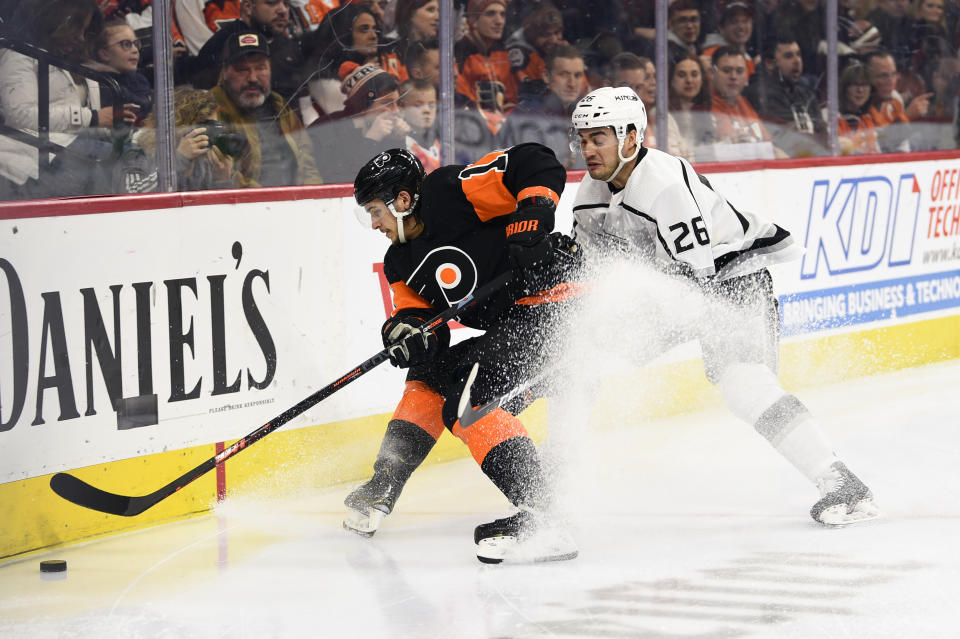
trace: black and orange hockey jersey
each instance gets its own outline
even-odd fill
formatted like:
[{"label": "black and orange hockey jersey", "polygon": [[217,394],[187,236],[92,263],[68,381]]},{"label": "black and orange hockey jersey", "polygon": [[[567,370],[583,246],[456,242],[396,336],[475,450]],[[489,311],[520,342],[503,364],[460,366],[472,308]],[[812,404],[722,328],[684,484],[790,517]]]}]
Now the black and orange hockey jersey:
[{"label": "black and orange hockey jersey", "polygon": [[518,86],[507,50],[501,45],[496,45],[486,52],[482,51],[471,39],[464,37],[455,44],[454,53],[457,74],[456,83],[456,92],[461,100],[466,100],[487,111],[503,113],[509,112],[518,103]]},{"label": "black and orange hockey jersey", "polygon": [[[546,197],[557,203],[566,181],[566,171],[549,148],[536,143],[524,143],[505,150],[493,151],[471,165],[448,165],[435,170],[424,179],[417,211],[424,224],[424,231],[414,239],[389,247],[384,259],[384,273],[393,293],[394,315],[406,309],[430,308],[441,309],[454,305],[509,268],[507,257],[507,227],[518,202],[529,197]],[[463,318],[463,323],[476,328],[485,328],[483,320]],[[538,303],[537,299],[525,298],[522,303]],[[546,294],[541,301],[553,301]]]}]

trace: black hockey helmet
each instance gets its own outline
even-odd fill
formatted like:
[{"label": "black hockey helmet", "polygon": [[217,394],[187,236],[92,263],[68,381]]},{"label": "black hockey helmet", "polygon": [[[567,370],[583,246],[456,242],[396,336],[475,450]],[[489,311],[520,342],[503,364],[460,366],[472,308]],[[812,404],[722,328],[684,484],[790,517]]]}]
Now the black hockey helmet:
[{"label": "black hockey helmet", "polygon": [[368,162],[359,170],[354,183],[354,196],[358,205],[363,206],[376,199],[382,199],[387,206],[391,205],[400,191],[405,190],[410,193],[414,202],[418,200],[425,173],[422,164],[416,156],[406,149],[394,148],[382,152]]}]

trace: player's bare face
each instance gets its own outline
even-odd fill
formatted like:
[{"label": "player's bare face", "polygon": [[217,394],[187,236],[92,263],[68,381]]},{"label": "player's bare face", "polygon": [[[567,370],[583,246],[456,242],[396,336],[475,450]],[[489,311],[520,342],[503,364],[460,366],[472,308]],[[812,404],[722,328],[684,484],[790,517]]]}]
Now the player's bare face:
[{"label": "player's bare face", "polygon": [[395,244],[399,241],[397,229],[398,224],[398,220],[390,211],[386,204],[380,198],[367,203],[364,208],[370,217],[371,228],[384,234]]},{"label": "player's bare face", "polygon": [[[400,222],[382,199],[375,199],[365,205],[364,209],[370,217],[371,228],[385,234],[393,245],[400,243],[398,224],[403,224],[404,238],[410,240],[418,236],[423,229],[422,225],[413,215],[406,215]],[[405,213],[410,210],[412,203],[410,195],[405,191],[401,191],[393,203],[394,210],[398,213]]]},{"label": "player's bare face", "polygon": [[[618,168],[620,161],[618,155],[618,140],[611,128],[607,127],[578,130],[579,142],[579,148],[584,160],[589,175],[594,179],[602,181],[609,179]],[[629,157],[633,152],[635,147],[631,144],[629,139],[624,144],[623,153],[625,157]]]}]

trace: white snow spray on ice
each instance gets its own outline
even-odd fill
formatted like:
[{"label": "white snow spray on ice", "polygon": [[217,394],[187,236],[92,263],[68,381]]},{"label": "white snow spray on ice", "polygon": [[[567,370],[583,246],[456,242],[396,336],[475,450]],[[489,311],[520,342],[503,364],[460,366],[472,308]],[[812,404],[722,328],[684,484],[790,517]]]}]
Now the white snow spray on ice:
[{"label": "white snow spray on ice", "polygon": [[[663,403],[672,398],[665,396],[689,392],[686,388],[668,388],[657,393],[645,388],[632,388],[618,395],[603,392],[606,385],[622,376],[635,377],[643,367],[678,345],[703,337],[713,340],[759,329],[740,308],[705,294],[703,289],[691,279],[658,271],[645,264],[621,259],[607,261],[588,274],[589,289],[576,310],[565,319],[565,339],[560,352],[555,354],[557,372],[548,391],[549,402],[548,435],[542,450],[545,466],[553,481],[559,508],[570,518],[585,506],[598,507],[597,499],[609,492],[589,483],[597,464],[606,459],[629,466],[630,451],[591,451],[589,428],[590,421],[601,395],[606,412],[614,412],[623,419],[622,426],[632,426],[644,419],[637,412],[638,403]],[[604,509],[615,508],[615,504],[604,504]],[[611,401],[621,405],[610,406]]]}]

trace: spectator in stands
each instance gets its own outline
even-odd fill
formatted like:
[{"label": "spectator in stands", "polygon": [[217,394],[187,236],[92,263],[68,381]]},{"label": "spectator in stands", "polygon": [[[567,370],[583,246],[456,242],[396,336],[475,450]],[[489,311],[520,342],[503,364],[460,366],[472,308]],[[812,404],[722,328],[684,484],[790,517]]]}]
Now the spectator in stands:
[{"label": "spectator in stands", "polygon": [[[208,128],[204,124],[215,120],[219,105],[211,92],[183,86],[174,90],[174,121],[178,140],[175,155],[178,191],[190,191],[232,187],[239,176],[234,169],[234,157],[211,144]],[[139,193],[156,191],[158,184],[155,117],[152,113],[144,122],[144,128],[137,133],[123,151],[115,191],[123,193]]]},{"label": "spectator in stands", "polygon": [[901,67],[909,63],[911,52],[912,22],[907,13],[909,6],[909,0],[878,0],[875,8],[869,13],[867,18],[880,32],[882,46],[893,55],[897,65]]},{"label": "spectator in stands", "polygon": [[[397,0],[394,18],[397,30],[389,35],[398,42],[398,51],[403,55],[414,43],[437,39],[439,31],[439,0]],[[404,63],[408,62],[403,58]]]},{"label": "spectator in stands", "polygon": [[517,80],[519,100],[541,95],[547,90],[544,76],[546,72],[546,58],[559,46],[568,45],[563,35],[563,22],[561,13],[553,5],[545,3],[527,15],[523,20],[522,27],[513,32],[504,45],[508,52],[512,70]]},{"label": "spectator in stands", "polygon": [[401,84],[399,90],[399,104],[401,116],[409,128],[405,138],[405,147],[421,161],[425,171],[429,173],[441,165],[440,150],[440,142],[436,125],[437,109],[437,88],[430,82],[423,79],[410,79]]},{"label": "spectator in stands", "polygon": [[484,118],[491,132],[497,134],[506,114],[516,106],[518,98],[518,85],[512,70],[508,53],[503,44],[507,0],[470,0],[467,6],[467,27],[465,35],[455,43],[454,54],[457,72],[455,101],[460,106],[477,109]]},{"label": "spectator in stands", "polygon": [[911,50],[915,51],[921,48],[926,40],[930,38],[936,38],[948,42],[944,8],[944,0],[915,0],[911,10],[913,19],[910,46]]},{"label": "spectator in stands", "polygon": [[[656,132],[656,83],[655,66],[649,58],[641,57],[629,52],[621,52],[610,59],[609,74],[605,80],[606,85],[614,87],[628,87],[634,90],[642,100],[647,110],[648,118],[647,130],[642,144],[649,148],[659,148]],[[682,139],[676,121],[668,111],[668,144],[671,154],[676,155],[690,152],[682,144]]]},{"label": "spectator in stands", "polygon": [[91,68],[109,73],[117,82],[120,88],[120,95],[116,96],[108,86],[101,86],[100,104],[115,104],[118,100],[125,104],[135,105],[139,122],[148,116],[152,110],[153,98],[153,89],[149,80],[138,71],[141,43],[136,37],[133,29],[123,20],[115,20],[106,24],[97,39],[94,51],[94,58],[88,64]]},{"label": "spectator in stands", "polygon": [[715,135],[715,124],[710,109],[710,91],[698,56],[690,54],[670,63],[668,67],[669,78],[668,82],[669,96],[668,102],[670,113],[676,120],[678,127],[680,148],[688,155],[681,155],[692,162],[696,159],[696,146],[712,143]]},{"label": "spectator in stands", "polygon": [[410,127],[400,115],[398,83],[395,78],[375,64],[360,65],[347,61],[341,66],[342,88],[345,97],[344,110],[332,115],[325,121],[319,121],[308,128],[320,167],[321,173],[328,182],[349,182],[363,163],[384,149],[405,146]]},{"label": "spectator in stands", "polygon": [[[865,16],[862,0],[838,0],[838,53],[841,70],[854,61],[862,63],[862,57],[881,46],[882,37],[879,31]],[[826,56],[827,48],[827,43],[825,38],[818,45],[818,55],[822,58]]]},{"label": "spectator in stands", "polygon": [[428,81],[439,90],[439,67],[440,61],[439,42],[435,39],[412,42],[404,56],[404,61],[410,79],[419,79]]},{"label": "spectator in stands", "polygon": [[286,31],[290,20],[290,5],[284,0],[241,0],[241,18],[219,24],[219,28],[202,47],[186,73],[195,88],[209,89],[216,85],[226,44],[239,33],[256,32],[265,40],[271,51],[272,88],[286,100],[292,100],[299,94],[305,82],[305,62],[300,50],[300,42],[291,39]]},{"label": "spectator in stands", "polygon": [[[747,143],[754,144],[773,141],[769,132],[752,106],[742,93],[747,85],[747,68],[746,59],[742,51],[732,46],[720,46],[714,52],[711,60],[713,69],[712,90],[712,112],[716,123],[715,142],[741,144]],[[788,157],[784,152],[771,145],[768,150],[773,152],[778,159]]]},{"label": "spectator in stands", "polygon": [[707,35],[704,41],[701,61],[711,69],[715,66],[713,62],[713,55],[720,46],[730,47],[742,53],[746,65],[747,81],[756,69],[747,46],[751,41],[753,34],[754,6],[752,0],[718,0],[717,7],[719,18],[716,32]]},{"label": "spectator in stands", "polygon": [[[584,82],[586,71],[582,53],[576,48],[569,45],[562,45],[553,49],[547,60],[547,67],[544,74],[547,90],[543,95],[529,97],[520,103],[507,117],[500,131],[501,146],[508,147],[524,142],[538,142],[552,149],[558,160],[568,168],[584,168],[582,156],[570,150],[569,123],[573,110],[580,98],[585,95]],[[573,166],[579,162],[580,166]]]},{"label": "spectator in stands", "polygon": [[826,128],[815,92],[799,82],[803,69],[803,60],[799,46],[793,34],[779,32],[766,46],[763,57],[763,63],[754,75],[744,94],[764,121],[773,139],[774,145],[794,157],[825,154]]},{"label": "spectator in stands", "polygon": [[656,2],[652,0],[623,0],[622,7],[623,12],[622,21],[624,28],[619,33],[619,39],[623,46],[623,51],[633,53],[642,57],[655,56],[655,8]]},{"label": "spectator in stands", "polygon": [[341,91],[342,78],[338,74],[344,62],[351,62],[360,66],[376,64],[392,75],[398,83],[408,78],[407,72],[400,60],[396,43],[383,41],[381,24],[371,7],[365,4],[346,4],[337,10],[329,12],[316,30],[304,37],[303,50],[307,60],[306,67],[311,75],[309,89],[315,110],[322,116],[321,120],[344,109],[344,97]]},{"label": "spectator in stands", "polygon": [[910,121],[925,116],[929,107],[930,93],[922,93],[913,98],[905,107],[903,98],[897,90],[899,75],[895,62],[891,54],[883,49],[867,55],[866,64],[873,88],[871,115],[877,129],[877,137],[880,148],[883,152],[910,151]]},{"label": "spectator in stands", "polygon": [[838,150],[843,155],[879,153],[880,149],[877,142],[877,129],[870,111],[870,102],[871,86],[870,77],[866,67],[859,63],[853,63],[844,69],[840,76],[838,85],[839,99]]},{"label": "spectator in stands", "polygon": [[912,121],[911,149],[915,151],[952,149],[957,148],[958,133],[957,122],[960,115],[960,96],[958,92],[960,88],[960,65],[955,57],[943,57],[938,60],[936,66],[928,72],[927,82],[933,94],[926,115]]},{"label": "spectator in stands", "polygon": [[243,132],[249,144],[249,152],[239,159],[238,168],[240,174],[237,181],[240,186],[279,186],[321,183],[309,140],[304,131],[301,120],[278,93],[271,91],[271,62],[269,46],[260,32],[251,32],[233,34],[227,41],[219,83],[212,91],[221,109],[218,115],[219,120]]},{"label": "spectator in stands", "polygon": [[[782,33],[791,34],[798,47],[802,62],[801,73],[807,75],[803,82],[811,87],[816,85],[821,74],[825,72],[824,59],[817,53],[820,42],[826,40],[825,14],[821,0],[787,0],[776,15],[774,27],[776,34]],[[794,83],[802,80],[798,77]]]},{"label": "spectator in stands", "polygon": [[[180,27],[183,39],[191,55],[197,55],[202,47],[221,26],[242,17],[242,3],[246,0],[175,0],[172,5],[176,22]],[[275,2],[284,1],[289,10],[289,19],[286,29],[288,34],[295,40],[299,40],[304,34],[316,29],[326,14],[339,6],[339,0],[275,0]]]},{"label": "spectator in stands", "polygon": [[649,109],[653,107],[653,101],[655,97],[655,81],[653,87],[653,94],[647,94],[647,81],[648,77],[646,63],[649,59],[641,57],[629,52],[621,52],[613,57],[609,62],[608,74],[603,84],[614,87],[628,87],[634,90],[643,101],[649,116]]},{"label": "spectator in stands", "polygon": [[[115,115],[113,106],[101,106],[99,85],[52,65],[49,76],[49,140],[56,145],[67,147],[65,151],[49,155],[50,163],[40,167],[37,147],[0,134],[0,198],[9,199],[102,193],[109,190],[109,172],[101,169],[112,159],[113,142],[110,130],[116,120],[133,121],[135,114],[127,110]],[[37,0],[19,6],[12,20],[12,31],[25,41],[36,45],[68,63],[80,64],[88,58],[102,27],[101,16],[93,0]],[[5,126],[26,132],[27,137],[36,136],[39,118],[37,60],[4,48],[0,53],[0,114]]]},{"label": "spectator in stands", "polygon": [[697,6],[693,0],[676,0],[669,5],[668,12],[668,59],[673,62],[689,55],[697,55],[697,42],[700,36],[701,16]]}]

